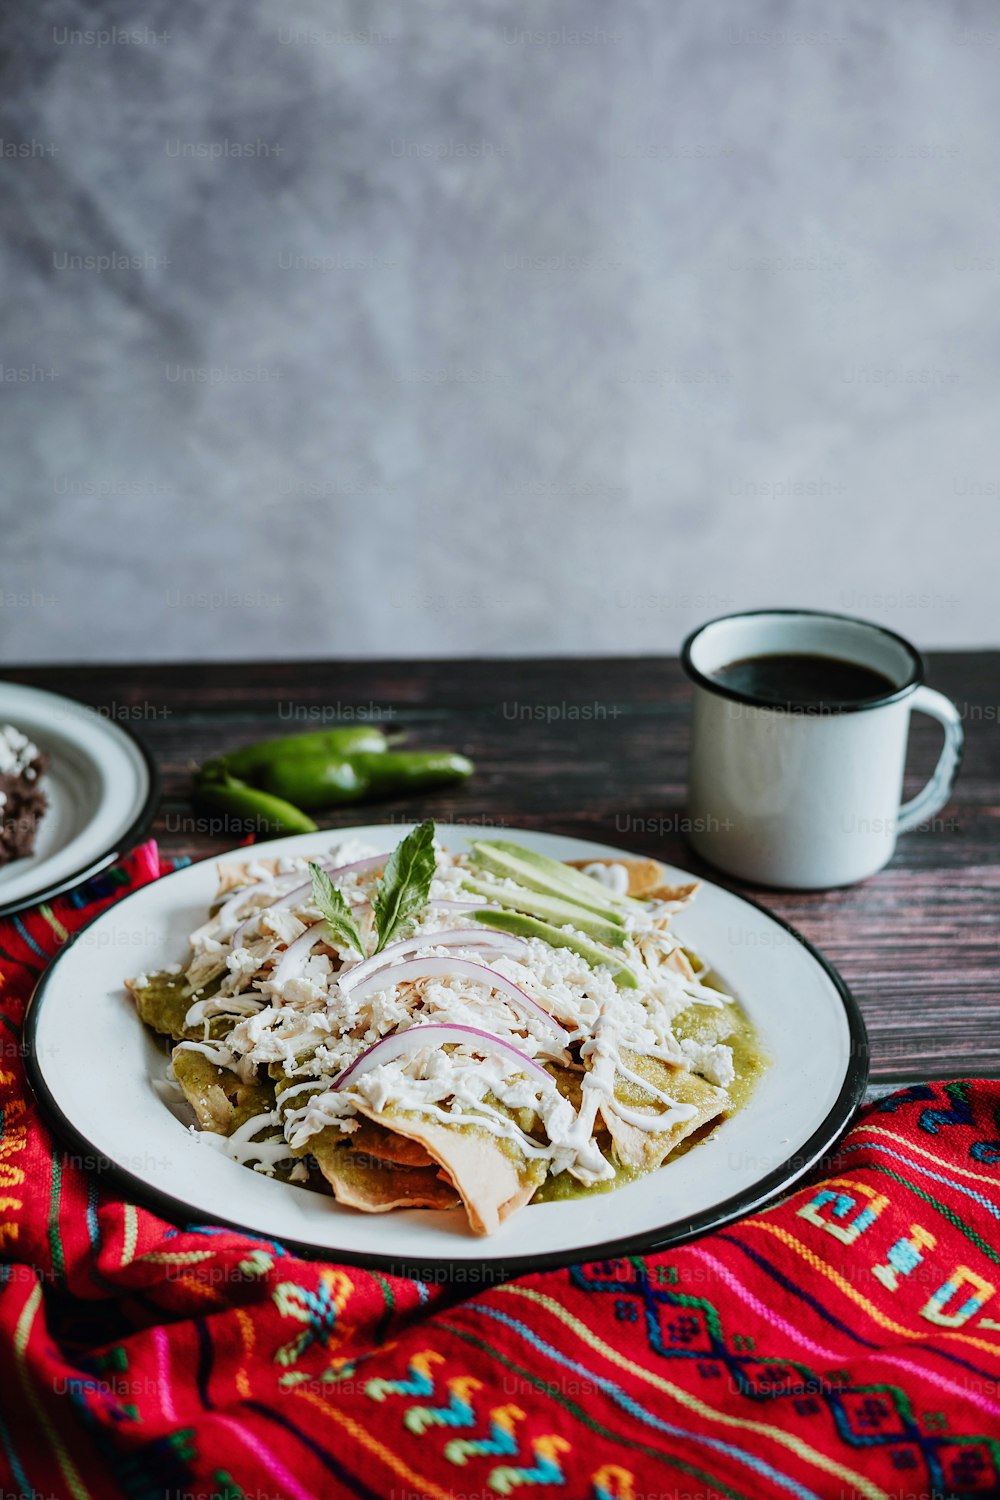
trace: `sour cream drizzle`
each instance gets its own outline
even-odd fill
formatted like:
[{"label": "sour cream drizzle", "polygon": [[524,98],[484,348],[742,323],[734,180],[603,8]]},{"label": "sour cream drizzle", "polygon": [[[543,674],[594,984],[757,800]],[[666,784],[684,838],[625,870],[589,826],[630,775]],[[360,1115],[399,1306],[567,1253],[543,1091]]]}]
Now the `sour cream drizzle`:
[{"label": "sour cream drizzle", "polygon": [[252,1139],[261,1131],[269,1128],[278,1129],[282,1118],[277,1110],[254,1115],[228,1136],[209,1131],[200,1131],[199,1135],[223,1153],[244,1164],[259,1162],[266,1168],[272,1169],[278,1163],[289,1159],[291,1152],[284,1137],[260,1141]]}]

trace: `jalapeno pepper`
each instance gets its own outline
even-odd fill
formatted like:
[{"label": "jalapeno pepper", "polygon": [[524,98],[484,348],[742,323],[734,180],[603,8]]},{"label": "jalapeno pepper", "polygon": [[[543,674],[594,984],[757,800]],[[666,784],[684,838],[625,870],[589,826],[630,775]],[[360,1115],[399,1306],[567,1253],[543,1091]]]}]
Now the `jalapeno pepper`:
[{"label": "jalapeno pepper", "polygon": [[352,754],[349,761],[318,755],[300,755],[287,759],[275,759],[260,776],[260,783],[268,792],[297,806],[313,810],[360,802],[367,799],[420,793],[466,780],[473,770],[472,762],[462,755],[449,752],[419,752],[384,751]]},{"label": "jalapeno pepper", "polygon": [[386,751],[387,743],[384,731],[373,725],[356,725],[269,739],[242,747],[206,763],[201,774],[210,777],[226,770],[237,778],[253,782],[261,779],[268,768],[279,762],[291,761],[299,757],[325,756],[330,759],[344,759],[357,753],[376,755]]},{"label": "jalapeno pepper", "polygon": [[195,804],[207,812],[219,814],[225,823],[238,822],[242,832],[307,833],[316,831],[317,825],[305,812],[278,797],[250,786],[229,774],[216,774],[214,778],[197,780],[194,792]]}]

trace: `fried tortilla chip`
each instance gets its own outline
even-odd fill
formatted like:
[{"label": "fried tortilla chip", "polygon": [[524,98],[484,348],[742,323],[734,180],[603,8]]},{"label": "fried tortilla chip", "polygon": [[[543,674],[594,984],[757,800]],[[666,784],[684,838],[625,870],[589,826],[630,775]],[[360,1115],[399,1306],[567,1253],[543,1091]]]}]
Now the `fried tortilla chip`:
[{"label": "fried tortilla chip", "polygon": [[[160,1034],[172,1037],[176,1041],[187,1039],[203,1039],[203,1027],[188,1028],[185,1023],[186,1014],[195,1000],[212,996],[219,989],[224,969],[196,989],[192,987],[184,974],[163,971],[124,980],[124,986],[135,1003],[140,1019]],[[233,1024],[233,1017],[225,1017],[225,1030]]]},{"label": "fried tortilla chip", "polygon": [[689,901],[701,884],[697,881],[678,885],[669,884],[664,881],[665,869],[661,863],[651,858],[642,859],[625,857],[617,858],[605,858],[568,861],[569,865],[581,871],[592,865],[622,865],[628,873],[628,895],[634,898],[653,900],[673,905],[678,909]]},{"label": "fried tortilla chip", "polygon": [[422,1115],[400,1111],[380,1113],[358,1104],[358,1112],[394,1133],[418,1142],[447,1175],[460,1196],[473,1231],[484,1236],[495,1232],[506,1218],[528,1202],[546,1175],[546,1161],[524,1157],[510,1141],[503,1143],[488,1129],[475,1126],[439,1124]]},{"label": "fried tortilla chip", "polygon": [[251,863],[273,875],[278,873],[281,859],[273,857],[241,863],[233,862],[221,862],[216,866],[219,882],[216,895],[217,901],[239,886],[252,882],[254,878],[249,873]]},{"label": "fried tortilla chip", "polygon": [[677,885],[661,884],[644,893],[648,899],[671,905],[677,911],[689,902],[700,887],[701,882],[696,881]]},{"label": "fried tortilla chip", "polygon": [[275,1106],[274,1090],[269,1080],[246,1084],[231,1070],[218,1067],[204,1053],[180,1046],[171,1054],[174,1074],[202,1128],[227,1136],[255,1115],[270,1112]]},{"label": "fried tortilla chip", "polygon": [[124,981],[124,986],[135,1004],[141,1020],[160,1034],[170,1036],[177,1040],[183,1039],[185,1018],[192,1002],[191,992],[183,975],[154,974]]},{"label": "fried tortilla chip", "polygon": [[328,1127],[309,1139],[304,1150],[315,1159],[320,1171],[331,1187],[338,1202],[368,1212],[385,1212],[399,1208],[428,1208],[442,1210],[457,1207],[460,1200],[454,1188],[434,1164],[427,1166],[408,1166],[375,1157],[369,1152],[355,1149],[361,1131],[346,1136],[334,1127]]},{"label": "fried tortilla chip", "polygon": [[369,1120],[365,1119],[358,1122],[359,1128],[350,1135],[350,1145],[354,1152],[382,1161],[408,1167],[420,1167],[435,1166],[431,1157],[420,1143],[407,1137],[391,1131]]},{"label": "fried tortilla chip", "polygon": [[[648,1171],[659,1167],[684,1139],[720,1115],[730,1103],[726,1091],[711,1084],[688,1071],[623,1049],[622,1060],[629,1069],[680,1103],[696,1106],[696,1113],[686,1120],[679,1120],[666,1131],[652,1132],[631,1124],[618,1115],[611,1101],[601,1106],[601,1112],[613,1141],[616,1154],[623,1165]],[[615,1087],[615,1098],[630,1109],[648,1109],[651,1114],[663,1111],[663,1104],[637,1085],[619,1077]]]},{"label": "fried tortilla chip", "polygon": [[581,872],[594,865],[604,866],[621,865],[627,870],[629,879],[628,894],[633,897],[642,898],[648,895],[661,884],[665,872],[663,866],[655,859],[617,858],[602,858],[575,860],[565,862]]},{"label": "fried tortilla chip", "polygon": [[691,980],[695,979],[695,972],[685,951],[678,947],[668,954],[663,961],[663,967],[671,969],[681,974],[684,979]]}]

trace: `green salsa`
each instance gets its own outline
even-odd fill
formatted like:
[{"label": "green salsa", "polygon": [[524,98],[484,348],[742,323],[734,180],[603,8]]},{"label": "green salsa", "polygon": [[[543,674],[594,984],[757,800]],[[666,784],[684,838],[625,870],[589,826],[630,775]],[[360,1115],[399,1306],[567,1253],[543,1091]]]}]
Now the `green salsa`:
[{"label": "green salsa", "polygon": [[644,1170],[627,1167],[613,1160],[615,1178],[597,1182],[591,1185],[583,1185],[567,1171],[548,1177],[537,1190],[532,1199],[532,1203],[562,1201],[601,1194],[610,1192],[647,1174]]},{"label": "green salsa", "polygon": [[[678,1040],[691,1040],[708,1045],[723,1043],[732,1049],[735,1077],[727,1089],[731,1105],[716,1120],[681,1141],[662,1165],[685,1154],[712,1136],[722,1121],[743,1108],[768,1065],[768,1059],[760,1047],[755,1028],[737,1001],[731,1000],[724,1007],[716,1008],[694,1002],[674,1017],[671,1027]],[[615,1169],[615,1178],[588,1185],[581,1184],[566,1170],[549,1178],[539,1187],[532,1199],[534,1203],[569,1200],[612,1191],[657,1170],[624,1166],[611,1154],[609,1158]],[[728,998],[728,991],[711,975],[699,980]],[[635,1103],[641,1102],[638,1090],[633,1087],[622,1091],[622,1095],[636,1093]],[[688,954],[696,969],[700,965],[696,955]]]},{"label": "green salsa", "polygon": [[[757,1081],[769,1063],[759,1045],[755,1029],[737,1002],[733,1000],[722,1009],[711,1008],[694,1003],[676,1016],[672,1024],[675,1035],[681,1040],[689,1039],[706,1044],[724,1043],[732,1049],[735,1078],[728,1088],[731,1104],[725,1115],[731,1115],[745,1105]],[[701,982],[723,994],[727,994],[721,984],[709,977]]]}]

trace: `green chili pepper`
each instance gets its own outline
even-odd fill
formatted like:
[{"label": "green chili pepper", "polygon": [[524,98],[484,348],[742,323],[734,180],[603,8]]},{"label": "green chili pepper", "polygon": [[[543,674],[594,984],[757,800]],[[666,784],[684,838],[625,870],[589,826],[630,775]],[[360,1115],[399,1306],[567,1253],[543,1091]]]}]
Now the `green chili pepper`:
[{"label": "green chili pepper", "polygon": [[467,780],[475,770],[472,761],[460,754],[446,751],[407,752],[403,751],[390,751],[382,755],[356,754],[351,756],[352,762],[362,777],[367,779],[371,792],[375,795],[389,795],[395,792],[419,792],[449,785]]},{"label": "green chili pepper", "polygon": [[272,765],[299,757],[323,756],[333,759],[342,759],[357,753],[376,755],[386,751],[387,743],[384,730],[372,725],[357,725],[274,738],[245,746],[210,761],[202,769],[202,775],[211,778],[228,771],[238,778],[258,782]]},{"label": "green chili pepper", "polygon": [[383,751],[376,754],[366,753],[353,754],[349,760],[332,759],[321,755],[299,756],[285,760],[275,760],[262,775],[261,783],[269,793],[302,807],[314,810],[359,802],[363,800],[422,792],[464,781],[474,770],[472,762],[462,755],[440,751],[420,752]]},{"label": "green chili pepper", "polygon": [[242,832],[307,833],[316,831],[317,824],[297,807],[275,796],[251,787],[234,777],[227,775],[216,775],[214,779],[198,779],[194,791],[195,804],[207,812],[221,814],[220,832],[224,831],[229,823],[240,823]]}]

